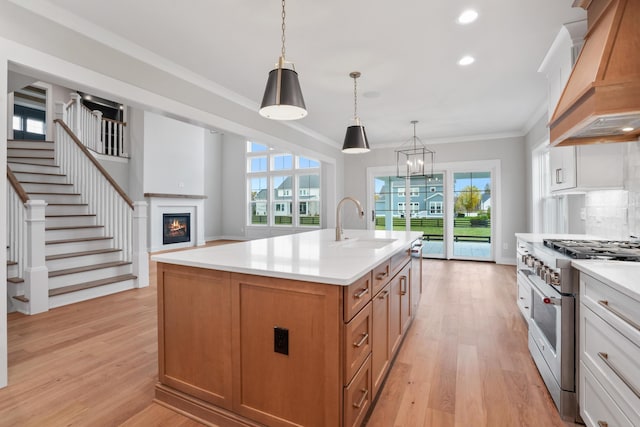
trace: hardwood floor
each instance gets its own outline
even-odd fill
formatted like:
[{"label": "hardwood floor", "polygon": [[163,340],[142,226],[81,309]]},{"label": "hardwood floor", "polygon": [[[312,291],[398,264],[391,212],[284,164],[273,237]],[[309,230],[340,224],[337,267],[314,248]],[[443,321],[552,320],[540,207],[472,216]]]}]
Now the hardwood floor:
[{"label": "hardwood floor", "polygon": [[[528,353],[525,323],[515,305],[515,271],[513,267],[474,262],[424,260],[424,292],[418,313],[367,425],[372,427],[453,426],[574,426],[562,422]],[[200,424],[152,402],[157,374],[156,263],[150,262],[151,286],[60,308],[36,316],[10,315],[8,324],[9,386],[0,390],[0,426],[123,426],[132,427],[163,426],[193,427]]]}]

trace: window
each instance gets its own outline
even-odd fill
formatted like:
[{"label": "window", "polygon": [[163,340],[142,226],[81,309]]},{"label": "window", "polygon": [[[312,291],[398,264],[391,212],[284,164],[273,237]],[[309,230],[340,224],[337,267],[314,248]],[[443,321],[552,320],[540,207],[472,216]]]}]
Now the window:
[{"label": "window", "polygon": [[21,117],[19,116],[15,116],[14,114],[13,119],[13,130],[22,131],[23,129],[23,122]]},{"label": "window", "polygon": [[442,202],[440,201],[431,201],[433,202],[429,202],[429,213],[433,215],[442,215]]},{"label": "window", "polygon": [[26,128],[27,132],[42,135],[45,133],[44,128],[44,122],[40,120],[32,119],[27,119],[26,122]]},{"label": "window", "polygon": [[249,141],[247,144],[246,159],[248,191],[249,217],[246,224],[256,226],[293,227],[320,227],[320,201],[321,187],[320,162],[310,158],[280,151],[272,147]]},{"label": "window", "polygon": [[[398,202],[397,207],[398,205],[398,215],[403,216],[405,212],[405,202]],[[410,205],[410,209],[412,214],[415,212],[419,211],[419,206],[420,206],[419,202],[411,202]]]}]

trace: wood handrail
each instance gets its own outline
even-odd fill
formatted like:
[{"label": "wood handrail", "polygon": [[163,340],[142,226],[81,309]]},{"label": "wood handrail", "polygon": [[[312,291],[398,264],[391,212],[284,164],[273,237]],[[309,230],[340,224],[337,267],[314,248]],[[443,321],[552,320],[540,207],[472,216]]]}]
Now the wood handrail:
[{"label": "wood handrail", "polygon": [[27,203],[30,199],[28,195],[13,173],[11,169],[7,166],[7,178],[23,203]]},{"label": "wood handrail", "polygon": [[117,192],[127,203],[131,209],[134,209],[133,202],[124,191],[115,181],[89,151],[86,147],[77,137],[69,127],[60,119],[55,119],[54,122],[60,124],[62,128],[66,131],[71,138],[102,174],[105,178],[113,187]]}]

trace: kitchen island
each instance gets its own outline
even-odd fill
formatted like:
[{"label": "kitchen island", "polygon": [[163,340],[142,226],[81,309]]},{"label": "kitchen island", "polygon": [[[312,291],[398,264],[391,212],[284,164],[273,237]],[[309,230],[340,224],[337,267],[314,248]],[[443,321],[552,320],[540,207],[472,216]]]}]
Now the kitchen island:
[{"label": "kitchen island", "polygon": [[156,401],[199,420],[220,425],[245,426],[354,426],[361,425],[382,385],[416,310],[421,292],[421,258],[411,257],[412,246],[421,242],[422,233],[416,232],[345,230],[346,239],[336,242],[334,230],[319,230],[304,233],[152,256],[158,264],[159,383],[156,387]]}]

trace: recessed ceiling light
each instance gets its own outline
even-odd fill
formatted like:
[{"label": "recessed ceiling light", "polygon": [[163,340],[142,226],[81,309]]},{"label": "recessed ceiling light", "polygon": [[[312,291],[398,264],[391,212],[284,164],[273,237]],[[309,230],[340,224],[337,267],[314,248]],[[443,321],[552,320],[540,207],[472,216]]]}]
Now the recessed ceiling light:
[{"label": "recessed ceiling light", "polygon": [[471,9],[467,9],[460,14],[457,20],[458,23],[464,25],[474,22],[477,18],[478,14],[475,10]]},{"label": "recessed ceiling light", "polygon": [[463,57],[457,63],[462,66],[467,66],[475,62],[475,58],[469,55],[467,55]]},{"label": "recessed ceiling light", "polygon": [[632,127],[626,127],[622,128],[622,131],[625,132],[630,132],[634,130],[634,128]]}]

